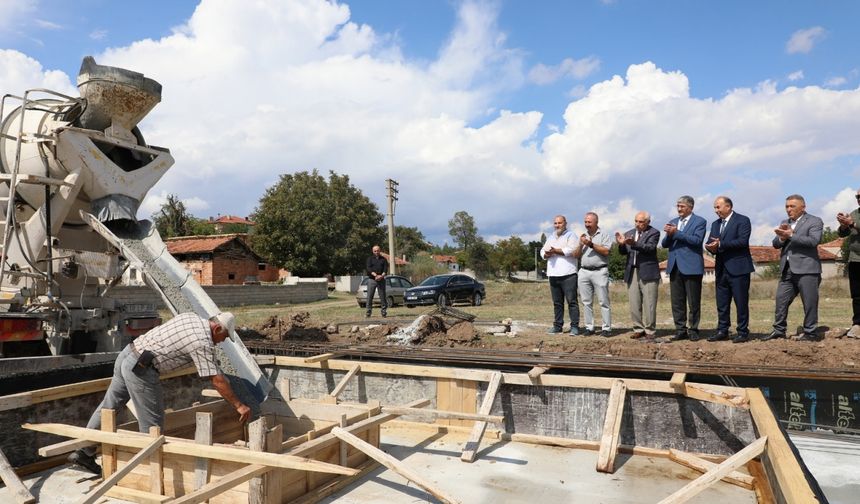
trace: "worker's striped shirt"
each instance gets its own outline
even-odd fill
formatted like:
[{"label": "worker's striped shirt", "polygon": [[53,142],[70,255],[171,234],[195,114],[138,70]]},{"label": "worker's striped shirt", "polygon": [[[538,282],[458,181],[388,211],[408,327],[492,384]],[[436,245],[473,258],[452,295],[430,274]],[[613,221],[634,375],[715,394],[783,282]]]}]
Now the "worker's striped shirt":
[{"label": "worker's striped shirt", "polygon": [[193,313],[183,313],[175,317],[166,323],[152,329],[135,340],[133,344],[138,353],[148,350],[155,354],[154,365],[160,373],[165,373],[188,366],[192,361],[196,367],[200,377],[207,377],[219,374],[215,353],[215,345],[212,339],[208,320],[204,319]]}]

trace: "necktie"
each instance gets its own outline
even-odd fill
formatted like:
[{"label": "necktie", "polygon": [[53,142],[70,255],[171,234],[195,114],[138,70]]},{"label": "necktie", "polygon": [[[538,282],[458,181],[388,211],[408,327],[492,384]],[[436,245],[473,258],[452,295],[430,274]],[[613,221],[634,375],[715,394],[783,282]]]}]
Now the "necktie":
[{"label": "necktie", "polygon": [[686,224],[686,218],[684,218],[680,220],[679,224],[678,231],[683,231],[684,228]]},{"label": "necktie", "polygon": [[720,232],[719,230],[720,237],[722,237],[727,223],[725,219],[721,219]]},{"label": "necktie", "polygon": [[[633,264],[634,266],[638,266],[637,259],[638,261],[638,252],[637,250],[633,250]],[[634,243],[638,243],[639,237],[639,231],[636,231],[634,239]]]}]

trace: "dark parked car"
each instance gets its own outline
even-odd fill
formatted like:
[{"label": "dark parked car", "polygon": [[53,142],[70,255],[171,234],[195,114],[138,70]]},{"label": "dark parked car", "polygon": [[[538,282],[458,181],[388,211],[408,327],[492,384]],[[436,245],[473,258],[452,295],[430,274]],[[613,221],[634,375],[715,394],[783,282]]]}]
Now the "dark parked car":
[{"label": "dark parked car", "polygon": [[[388,306],[391,307],[403,304],[405,291],[414,285],[405,277],[394,275],[386,276],[386,293]],[[368,278],[364,278],[361,283],[356,295],[356,301],[360,307],[366,308],[366,298]],[[379,307],[381,303],[378,290],[374,294],[373,305]]]},{"label": "dark parked car", "polygon": [[485,298],[485,285],[468,276],[461,274],[445,274],[428,277],[417,286],[409,289],[404,294],[404,304],[410,308],[417,305],[428,305],[437,304],[441,306],[451,305],[456,302],[468,302],[475,306],[480,306]]}]

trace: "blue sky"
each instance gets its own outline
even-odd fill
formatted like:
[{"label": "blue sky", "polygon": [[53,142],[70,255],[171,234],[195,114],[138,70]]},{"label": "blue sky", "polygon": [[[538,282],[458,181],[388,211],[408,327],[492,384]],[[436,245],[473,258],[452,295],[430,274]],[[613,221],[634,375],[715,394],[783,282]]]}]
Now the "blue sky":
[{"label": "blue sky", "polygon": [[197,216],[251,213],[264,190],[282,173],[315,168],[345,173],[383,209],[385,179],[392,176],[402,184],[397,223],[419,227],[435,243],[447,239],[447,219],[460,209],[473,214],[482,234],[490,240],[517,234],[529,240],[548,230],[552,216],[560,212],[578,224],[587,210],[599,210],[602,225],[611,230],[629,228],[636,209],[650,210],[658,224],[670,217],[675,197],[688,192],[700,201],[696,211],[710,219],[712,198],[726,192],[755,223],[754,241],[765,243],[782,214],[782,197],[797,191],[807,195],[810,210],[833,222],[835,212],[850,209],[860,173],[860,30],[860,3],[849,1],[808,2],[566,1],[519,2],[385,0],[332,3],[309,0],[246,3],[223,0],[127,2],[100,0],[0,0],[0,69],[0,90],[14,92],[48,83],[71,90],[82,56],[92,54],[101,62],[143,72],[164,84],[164,100],[140,126],[149,142],[171,148],[177,164],[151,192],[142,213],[153,210],[168,193],[179,194]]}]

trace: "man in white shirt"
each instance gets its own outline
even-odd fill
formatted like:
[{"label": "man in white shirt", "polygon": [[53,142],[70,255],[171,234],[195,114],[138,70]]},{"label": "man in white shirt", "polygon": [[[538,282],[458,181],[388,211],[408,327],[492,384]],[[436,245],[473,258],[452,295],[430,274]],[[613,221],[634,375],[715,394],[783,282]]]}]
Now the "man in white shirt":
[{"label": "man in white shirt", "polygon": [[562,215],[558,215],[553,219],[554,233],[548,237],[541,250],[541,257],[547,260],[547,268],[554,311],[554,319],[553,326],[547,333],[552,334],[559,334],[563,331],[564,311],[564,302],[567,301],[571,323],[569,331],[571,335],[578,335],[579,313],[577,301],[577,280],[579,241],[567,228],[566,218]]}]

